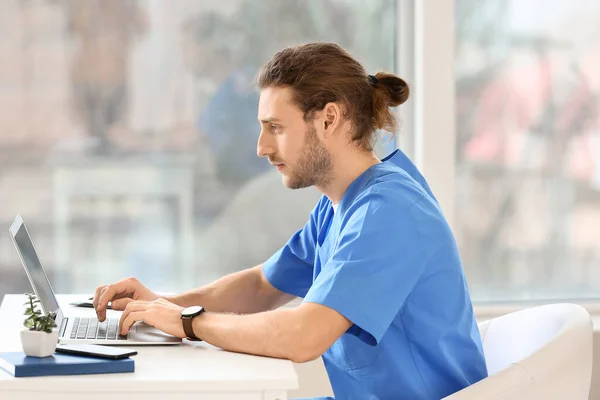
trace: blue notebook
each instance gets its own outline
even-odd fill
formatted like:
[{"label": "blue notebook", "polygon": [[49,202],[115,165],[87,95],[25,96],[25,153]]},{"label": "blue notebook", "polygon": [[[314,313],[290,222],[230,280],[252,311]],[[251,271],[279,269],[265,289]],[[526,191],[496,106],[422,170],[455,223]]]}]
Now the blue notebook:
[{"label": "blue notebook", "polygon": [[6,352],[0,354],[0,368],[17,377],[45,376],[56,375],[102,374],[109,373],[134,372],[134,360],[130,358],[115,360],[77,356],[65,354],[54,353],[53,356],[41,358],[27,356],[22,352]]}]

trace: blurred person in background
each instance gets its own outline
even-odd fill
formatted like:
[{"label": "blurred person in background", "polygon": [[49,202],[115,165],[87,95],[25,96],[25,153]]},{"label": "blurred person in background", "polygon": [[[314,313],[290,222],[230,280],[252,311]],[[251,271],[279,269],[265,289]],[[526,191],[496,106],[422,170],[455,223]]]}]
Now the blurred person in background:
[{"label": "blurred person in background", "polygon": [[111,150],[108,131],[126,115],[128,98],[127,87],[129,59],[135,39],[147,31],[147,21],[142,9],[133,0],[71,0],[66,3],[68,14],[68,31],[77,41],[71,73],[75,111],[82,121],[88,134],[95,140],[94,151],[104,155]]}]

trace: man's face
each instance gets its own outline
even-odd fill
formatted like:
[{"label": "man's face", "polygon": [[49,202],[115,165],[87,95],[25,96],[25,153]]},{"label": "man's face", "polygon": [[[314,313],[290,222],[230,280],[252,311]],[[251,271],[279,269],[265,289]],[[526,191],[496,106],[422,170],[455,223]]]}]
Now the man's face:
[{"label": "man's face", "polygon": [[304,122],[303,113],[292,101],[290,88],[270,88],[262,89],[258,109],[258,117],[262,127],[257,146],[257,154],[262,157],[268,157],[270,163],[277,167],[282,175],[284,184],[291,189],[298,189],[315,185],[322,186],[327,184],[332,177],[332,162],[330,153],[320,140],[313,122]]}]

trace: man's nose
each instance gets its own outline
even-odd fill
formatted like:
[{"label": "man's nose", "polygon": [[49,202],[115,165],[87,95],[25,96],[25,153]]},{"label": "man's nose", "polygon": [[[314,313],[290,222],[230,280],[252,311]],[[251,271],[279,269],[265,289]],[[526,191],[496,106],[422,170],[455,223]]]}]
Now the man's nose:
[{"label": "man's nose", "polygon": [[261,132],[258,139],[257,146],[257,155],[260,157],[267,157],[269,154],[273,154],[274,150],[273,146],[264,135],[264,131],[261,131]]}]

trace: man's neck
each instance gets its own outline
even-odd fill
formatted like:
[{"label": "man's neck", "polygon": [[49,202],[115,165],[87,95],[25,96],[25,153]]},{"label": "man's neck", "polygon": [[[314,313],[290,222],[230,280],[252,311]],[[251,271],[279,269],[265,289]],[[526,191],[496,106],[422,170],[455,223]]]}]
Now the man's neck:
[{"label": "man's neck", "polygon": [[372,151],[356,150],[352,149],[339,154],[334,158],[333,179],[324,186],[317,185],[317,188],[335,204],[339,204],[344,194],[349,186],[353,182],[368,169],[372,166],[381,162]]}]

